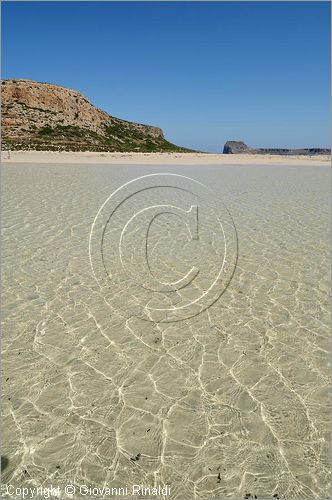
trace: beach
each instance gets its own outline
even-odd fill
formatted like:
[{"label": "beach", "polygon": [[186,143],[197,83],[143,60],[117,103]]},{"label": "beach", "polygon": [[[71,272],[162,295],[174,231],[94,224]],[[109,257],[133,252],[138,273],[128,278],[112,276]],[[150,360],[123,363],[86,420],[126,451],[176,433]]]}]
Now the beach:
[{"label": "beach", "polygon": [[[8,461],[1,480],[16,487],[59,487],[58,498],[66,498],[65,486],[74,485],[76,498],[84,498],[83,485],[102,499],[103,487],[128,488],[129,494],[122,498],[149,498],[149,494],[133,493],[133,484],[148,488],[169,488],[168,498],[299,498],[330,498],[329,303],[330,299],[329,200],[330,173],[328,157],[276,157],[235,155],[11,152],[2,152],[2,306],[3,310],[2,365],[3,412],[2,453]],[[152,275],[161,282],[177,282],[193,265],[200,269],[197,287],[177,289],[177,304],[188,299],[195,303],[197,293],[208,289],[215,276],[214,263],[224,255],[220,237],[209,214],[200,219],[200,239],[191,234],[178,215],[188,214],[195,185],[186,176],[203,184],[214,193],[214,209],[226,217],[227,259],[231,259],[220,298],[188,318],[175,317],[169,322],[150,321],[136,313],[150,304],[150,289],[140,292],[135,280],[113,267],[119,247],[114,244],[126,221],[132,221],[125,236],[132,251],[124,261],[136,279],[143,263],[139,246],[140,225],[131,215],[149,205],[180,206],[176,215],[159,215],[150,230],[149,263]],[[96,280],[90,262],[101,248],[90,238],[96,221],[111,193],[121,194],[120,186],[130,189],[132,179],[164,172],[181,176],[181,193],[162,186],[154,197],[148,184],[131,191],[139,196],[130,206],[124,204],[105,225],[103,265],[110,270],[106,287]]]},{"label": "beach", "polygon": [[224,154],[202,153],[118,153],[92,152],[72,152],[32,151],[13,151],[9,152],[10,158],[8,161],[8,152],[5,151],[0,153],[3,161],[7,161],[21,163],[57,163],[101,164],[112,164],[119,165],[123,164],[130,165],[134,164],[165,165],[171,165],[175,163],[179,165],[258,165],[292,165],[296,164],[303,165],[329,165],[331,162],[331,156],[324,155],[302,156],[261,155],[253,154]]}]

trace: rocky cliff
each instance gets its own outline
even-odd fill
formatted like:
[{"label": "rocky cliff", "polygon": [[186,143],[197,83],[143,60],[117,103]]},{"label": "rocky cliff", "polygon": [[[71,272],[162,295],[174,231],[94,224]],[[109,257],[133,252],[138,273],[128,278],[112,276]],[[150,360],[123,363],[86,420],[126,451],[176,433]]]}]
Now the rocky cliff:
[{"label": "rocky cliff", "polygon": [[116,118],[95,107],[79,92],[61,86],[27,80],[2,80],[2,149],[21,149],[83,151],[140,151],[144,152],[163,151],[185,151],[187,150],[170,143],[164,138],[162,130],[157,127],[135,123]]},{"label": "rocky cliff", "polygon": [[284,155],[305,155],[309,156],[314,155],[331,155],[331,149],[313,148],[296,149],[276,148],[252,148],[248,146],[242,141],[227,141],[224,146],[223,150],[223,154],[261,154]]}]

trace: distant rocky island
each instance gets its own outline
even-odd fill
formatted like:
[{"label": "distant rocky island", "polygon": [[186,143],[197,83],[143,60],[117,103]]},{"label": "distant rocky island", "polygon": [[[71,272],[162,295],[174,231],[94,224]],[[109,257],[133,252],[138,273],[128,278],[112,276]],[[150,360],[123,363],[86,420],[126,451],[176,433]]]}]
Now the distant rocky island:
[{"label": "distant rocky island", "polygon": [[308,156],[317,155],[331,155],[331,149],[317,148],[292,149],[280,148],[252,148],[248,146],[242,141],[227,141],[224,146],[223,150],[223,154],[258,154],[265,155],[263,154],[278,155],[304,155]]},{"label": "distant rocky island", "polygon": [[22,79],[2,80],[2,149],[19,150],[83,151],[132,152],[188,152],[192,150],[174,145],[165,139],[161,128],[135,123],[114,117],[92,105],[80,92],[57,85]]}]

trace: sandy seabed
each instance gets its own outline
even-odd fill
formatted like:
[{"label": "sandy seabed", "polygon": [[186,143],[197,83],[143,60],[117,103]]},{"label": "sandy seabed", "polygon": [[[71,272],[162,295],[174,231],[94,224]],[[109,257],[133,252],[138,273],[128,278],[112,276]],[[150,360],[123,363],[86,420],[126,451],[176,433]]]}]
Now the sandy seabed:
[{"label": "sandy seabed", "polygon": [[[109,497],[105,487],[132,492],[132,485],[158,489],[169,487],[167,498],[293,498],[329,498],[330,485],[329,312],[329,198],[330,172],[327,159],[278,159],[276,166],[265,158],[240,164],[232,158],[224,165],[198,159],[187,166],[173,156],[166,171],[192,177],[213,189],[218,203],[226,205],[234,222],[239,243],[235,273],[220,299],[196,316],[168,323],[147,321],[136,313],[150,301],[149,290],[141,292],[130,276],[113,269],[105,288],[95,280],[89,261],[89,233],[98,210],[110,194],[120,186],[138,176],[165,171],[140,156],[140,164],[123,165],[119,156],[113,157],[112,168],[98,162],[89,153],[75,163],[65,154],[55,153],[45,159],[45,153],[13,153],[2,169],[2,291],[3,313],[2,361],[3,418],[2,424],[3,484],[18,488],[57,488],[57,497],[66,498],[66,484],[75,487],[75,498],[86,498],[82,485],[92,489],[96,498]],[[181,288],[173,305],[194,298],[208,287],[223,247],[208,215],[200,225],[201,239],[191,240],[179,218],[165,214],[157,218],[150,231],[149,265],[157,280],[176,282],[194,263],[201,271],[191,288]],[[170,198],[173,205],[191,203],[189,191],[175,194],[161,189],[155,197],[146,190],[131,206],[124,204],[105,234],[104,268],[113,268],[118,248],[115,237],[136,206]],[[140,229],[139,224],[128,231],[129,267],[134,274],[141,268]],[[122,498],[146,498],[150,495],[130,494]]]}]

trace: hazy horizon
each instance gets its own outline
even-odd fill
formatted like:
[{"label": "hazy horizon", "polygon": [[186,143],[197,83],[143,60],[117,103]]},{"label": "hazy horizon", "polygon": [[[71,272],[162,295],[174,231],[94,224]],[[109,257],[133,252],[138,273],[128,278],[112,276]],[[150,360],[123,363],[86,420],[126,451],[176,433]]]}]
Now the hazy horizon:
[{"label": "hazy horizon", "polygon": [[3,79],[22,78],[58,84],[80,91],[96,106],[119,118],[161,127],[167,139],[176,144],[201,151],[220,152],[226,140],[241,140],[252,147],[282,147],[287,148],[330,147],[330,6],[328,2],[165,2],[96,2],[6,2],[2,4],[3,49],[2,74]]}]

